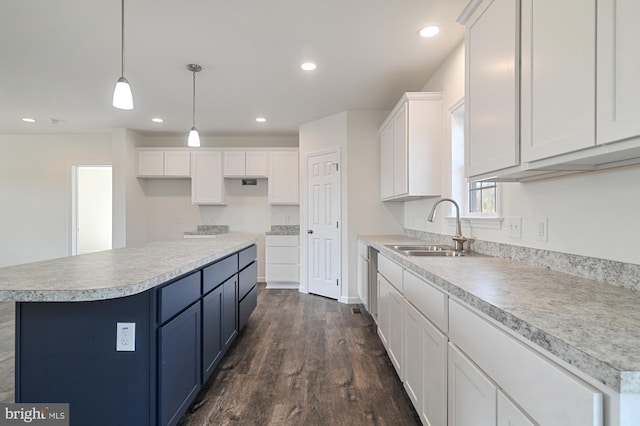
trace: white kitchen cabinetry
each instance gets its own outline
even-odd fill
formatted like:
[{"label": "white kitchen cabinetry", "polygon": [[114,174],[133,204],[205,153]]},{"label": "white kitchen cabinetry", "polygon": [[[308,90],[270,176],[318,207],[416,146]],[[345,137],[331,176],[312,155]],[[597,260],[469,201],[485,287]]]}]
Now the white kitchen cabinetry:
[{"label": "white kitchen cabinetry", "polygon": [[266,251],[265,255],[266,261],[266,278],[267,284],[266,288],[299,288],[299,235],[267,235],[265,239],[266,241]]},{"label": "white kitchen cabinetry", "polygon": [[377,277],[378,295],[378,315],[377,330],[384,347],[388,350],[389,346],[389,342],[388,338],[389,334],[389,288],[392,286],[382,274],[378,273]]},{"label": "white kitchen cabinetry", "polygon": [[269,151],[268,197],[270,205],[299,205],[299,165],[298,150]]},{"label": "white kitchen cabinetry", "polygon": [[449,383],[448,398],[449,410],[448,414],[450,426],[495,426],[497,419],[496,405],[497,387],[486,375],[454,345],[449,344]]},{"label": "white kitchen cabinetry", "polygon": [[380,128],[381,174],[381,200],[403,200],[440,195],[440,172],[442,136],[442,114],[441,93],[411,92],[404,95]]},{"label": "white kitchen cabinetry", "polygon": [[516,0],[483,0],[465,23],[465,68],[466,72],[465,105],[465,176],[474,176],[519,165],[519,69],[520,3]]},{"label": "white kitchen cabinetry", "polygon": [[640,2],[636,0],[599,0],[598,5],[598,45],[597,74],[598,78],[597,97],[597,144],[604,144],[640,136],[640,84],[638,78],[640,74],[640,58],[637,53],[640,45],[640,28],[637,23],[640,12]]},{"label": "white kitchen cabinetry", "polygon": [[190,178],[190,151],[166,150],[137,150],[137,177],[153,177]]},{"label": "white kitchen cabinetry", "polygon": [[521,73],[521,135],[522,161],[530,162],[590,147],[595,144],[596,31],[596,0],[568,0],[560,2],[552,0],[522,0],[521,51],[522,68]]},{"label": "white kitchen cabinetry", "polygon": [[402,294],[391,282],[388,290],[389,294],[388,301],[389,320],[388,345],[388,350],[389,356],[393,364],[400,379],[404,382],[404,362],[403,355],[404,337],[405,331],[403,326],[404,322],[404,300]]},{"label": "white kitchen cabinetry", "polygon": [[536,424],[525,414],[510,400],[498,389],[497,396],[497,426],[536,426]]},{"label": "white kitchen cabinetry", "polygon": [[195,151],[191,153],[192,173],[192,204],[225,204],[224,199],[224,185],[222,173],[222,151]]},{"label": "white kitchen cabinetry", "polygon": [[267,167],[267,151],[224,151],[224,177],[266,177],[268,172]]}]

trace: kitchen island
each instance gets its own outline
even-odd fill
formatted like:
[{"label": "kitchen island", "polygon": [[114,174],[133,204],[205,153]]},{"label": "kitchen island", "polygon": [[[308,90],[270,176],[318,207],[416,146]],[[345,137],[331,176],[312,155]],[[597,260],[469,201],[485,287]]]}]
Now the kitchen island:
[{"label": "kitchen island", "polygon": [[0,300],[16,302],[16,371],[15,402],[70,403],[71,425],[137,425],[176,424],[202,386],[207,380],[247,321],[257,302],[256,235],[229,233],[209,239],[188,239],[150,244],[34,263],[0,268]]}]

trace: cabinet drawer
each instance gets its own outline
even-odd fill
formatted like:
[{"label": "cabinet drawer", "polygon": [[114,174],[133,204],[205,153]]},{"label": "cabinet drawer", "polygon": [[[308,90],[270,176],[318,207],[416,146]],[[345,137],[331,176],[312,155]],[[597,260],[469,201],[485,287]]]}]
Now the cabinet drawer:
[{"label": "cabinet drawer", "polygon": [[299,247],[299,235],[266,235],[266,247]]},{"label": "cabinet drawer", "polygon": [[428,282],[408,271],[403,271],[403,278],[404,295],[408,302],[414,306],[428,319],[443,331],[448,333],[448,296]]},{"label": "cabinet drawer", "polygon": [[203,286],[202,293],[206,294],[221,284],[234,274],[238,272],[238,254],[234,254],[215,263],[203,269]]},{"label": "cabinet drawer", "polygon": [[257,259],[257,249],[256,245],[253,245],[239,252],[239,259],[238,270],[241,270],[251,263]]},{"label": "cabinet drawer", "polygon": [[200,287],[201,275],[199,271],[178,280],[159,289],[158,306],[158,320],[160,323],[164,322],[187,307],[194,302],[200,297]]},{"label": "cabinet drawer", "polygon": [[266,263],[269,264],[271,263],[276,264],[299,264],[299,251],[298,247],[267,247],[266,254]]},{"label": "cabinet drawer", "polygon": [[364,257],[362,258],[368,259],[368,248],[370,247],[362,242],[358,242],[358,252],[359,256]]},{"label": "cabinet drawer", "polygon": [[295,282],[299,282],[299,265],[290,265],[280,264],[276,265],[272,264],[267,264],[266,269],[266,277],[267,281],[276,281]]},{"label": "cabinet drawer", "polygon": [[536,352],[460,304],[450,300],[449,304],[450,326],[449,336],[452,342],[459,347],[538,423],[569,426],[602,425],[603,419],[603,397],[600,392],[540,354]]},{"label": "cabinet drawer", "polygon": [[239,304],[239,330],[242,330],[245,326],[247,322],[249,317],[257,305],[257,286],[254,286],[249,292],[246,296]]},{"label": "cabinet drawer", "polygon": [[249,291],[256,285],[257,281],[257,262],[254,262],[248,267],[243,270],[239,273],[239,287],[238,300],[242,300]]},{"label": "cabinet drawer", "polygon": [[378,271],[395,287],[402,293],[403,291],[403,283],[402,278],[403,272],[403,268],[398,264],[386,257],[382,255],[378,257]]}]

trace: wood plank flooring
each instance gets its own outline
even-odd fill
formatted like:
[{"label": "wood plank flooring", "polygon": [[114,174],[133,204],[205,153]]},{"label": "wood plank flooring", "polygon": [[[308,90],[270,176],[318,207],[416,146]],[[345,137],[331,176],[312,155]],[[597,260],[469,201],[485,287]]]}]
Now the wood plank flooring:
[{"label": "wood plank flooring", "polygon": [[[182,421],[180,426],[223,425],[340,425],[419,425],[420,421],[407,396],[376,333],[375,325],[368,313],[354,314],[351,309],[356,305],[347,305],[318,296],[303,294],[295,290],[266,290],[260,284],[258,306],[250,318],[248,324]],[[14,378],[14,303],[0,302],[0,402],[13,402]]]},{"label": "wood plank flooring", "polygon": [[377,335],[374,322],[364,309],[360,315],[352,312],[353,305],[347,305],[318,296],[303,294],[295,290],[265,290],[261,283],[257,308],[252,315],[247,326],[181,422],[181,426],[194,425],[419,425],[420,421],[407,396]]}]

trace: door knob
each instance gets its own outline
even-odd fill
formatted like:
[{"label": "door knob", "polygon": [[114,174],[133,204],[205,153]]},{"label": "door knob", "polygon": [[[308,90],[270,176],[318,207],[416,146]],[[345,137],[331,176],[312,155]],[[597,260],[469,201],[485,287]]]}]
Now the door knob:
[{"label": "door knob", "polygon": [[307,230],[308,235],[309,234],[313,234],[313,230],[309,229],[311,230]]}]

